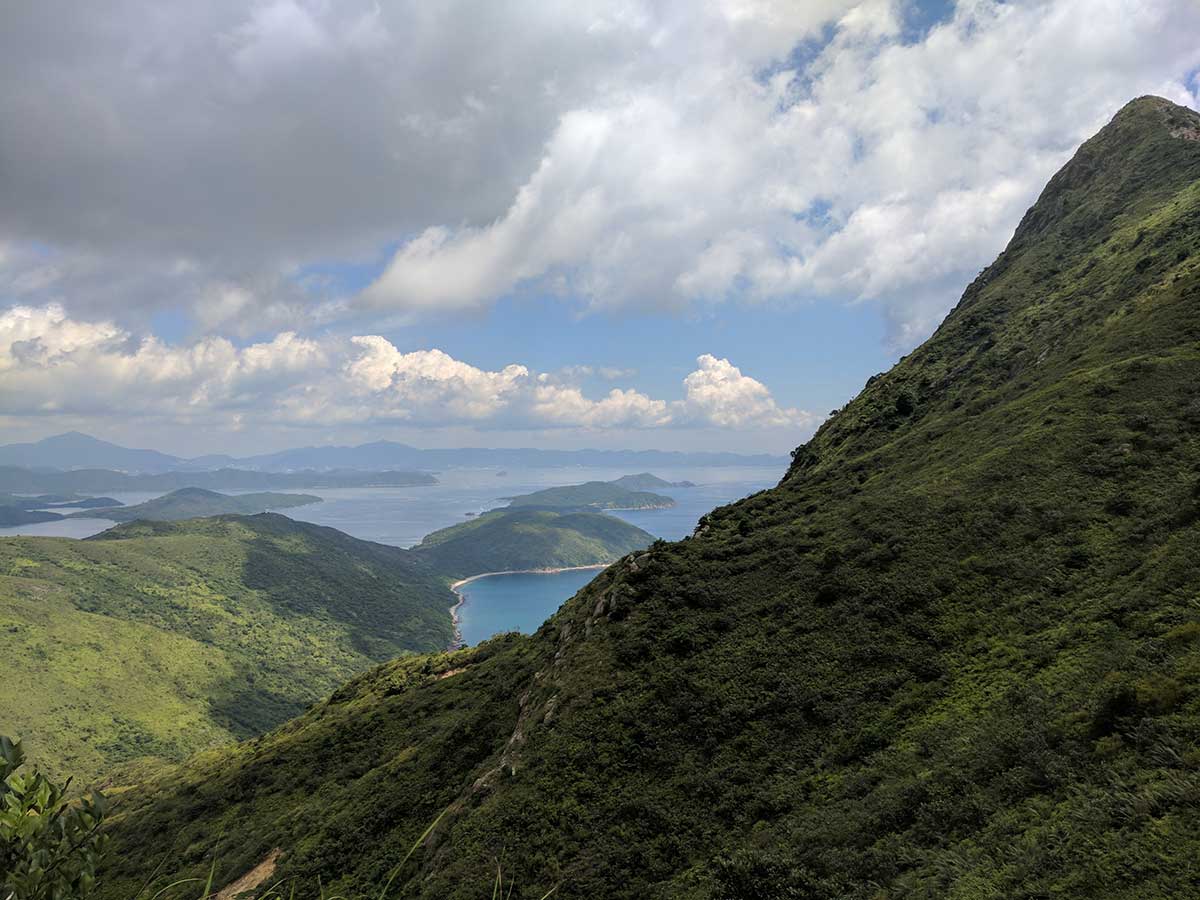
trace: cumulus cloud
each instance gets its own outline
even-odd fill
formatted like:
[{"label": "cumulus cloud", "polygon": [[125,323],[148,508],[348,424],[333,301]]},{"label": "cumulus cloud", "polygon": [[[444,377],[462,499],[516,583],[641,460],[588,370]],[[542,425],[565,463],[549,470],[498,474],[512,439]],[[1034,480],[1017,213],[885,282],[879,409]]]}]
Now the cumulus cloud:
[{"label": "cumulus cloud", "polygon": [[744,374],[728,360],[704,354],[697,359],[698,368],[684,378],[685,398],[681,403],[682,408],[692,419],[723,427],[763,427],[808,426],[815,425],[818,419],[811,413],[792,408],[780,408],[764,384]]},{"label": "cumulus cloud", "polygon": [[35,415],[53,413],[144,415],[171,416],[184,423],[222,409],[233,414],[259,404],[262,392],[280,385],[296,384],[328,362],[320,344],[285,331],[269,341],[238,348],[225,338],[209,337],[183,347],[171,346],[152,336],[137,337],[109,322],[87,322],[73,319],[59,306],[36,308],[17,306],[0,315],[0,406],[7,415]]},{"label": "cumulus cloud", "polygon": [[547,422],[579,425],[589,428],[642,428],[669,425],[673,421],[666,402],[653,399],[635,390],[614,389],[599,400],[587,399],[579,388],[542,383],[535,388],[532,411],[536,418]]},{"label": "cumulus cloud", "polygon": [[[60,302],[76,313],[133,321],[150,309],[185,304],[203,329],[246,336],[365,315],[479,309],[510,293],[547,288],[586,308],[685,308],[700,304],[825,298],[879,302],[897,343],[910,344],[928,332],[971,275],[994,256],[1041,185],[1077,144],[1133,95],[1152,91],[1195,106],[1200,6],[1184,0],[959,0],[945,22],[914,28],[918,5],[902,0],[772,0],[460,3],[270,0],[173,4],[123,0],[90,17],[63,0],[7,8],[0,38],[0,118],[15,125],[0,133],[0,302]],[[309,267],[333,261],[378,273],[360,297],[343,284],[314,292]]]},{"label": "cumulus cloud", "polygon": [[675,427],[802,429],[815,423],[809,414],[777,406],[766,386],[743,374],[727,360],[702,355],[698,369],[684,380],[684,399],[664,401],[631,389],[613,389],[595,400],[561,374],[536,373],[518,363],[487,371],[433,348],[403,352],[382,335],[312,338],[284,331],[265,341],[238,346],[223,337],[208,337],[178,346],[151,336],[137,336],[110,321],[84,321],[72,317],[60,306],[41,307],[16,306],[0,314],[0,408],[9,416],[71,415],[98,418],[114,414],[157,421],[238,427],[251,417],[259,424],[323,427],[379,423],[462,424],[492,428],[641,429]]},{"label": "cumulus cloud", "polygon": [[1195,104],[1184,75],[1200,64],[1200,6],[1171,0],[959,2],[951,18],[915,41],[905,32],[901,4],[876,1],[823,11],[836,19],[831,38],[801,64],[773,63],[771,54],[804,41],[810,23],[774,22],[784,32],[771,42],[727,40],[740,23],[769,19],[768,3],[666,26],[654,16],[638,22],[663,50],[663,67],[649,81],[628,82],[562,114],[537,163],[503,215],[484,225],[432,225],[400,249],[366,295],[372,303],[410,308],[479,306],[547,276],[567,280],[573,293],[595,306],[685,306],[698,302],[822,296],[878,300],[887,307],[899,343],[910,343],[929,331],[970,275],[994,256],[1043,183],[1074,147],[1135,93],[1155,92]]},{"label": "cumulus cloud", "polygon": [[529,372],[525,366],[513,364],[493,372],[482,370],[455,359],[438,349],[402,353],[383,336],[355,336],[350,340],[359,353],[344,367],[347,380],[357,396],[387,397],[400,405],[400,417],[407,418],[420,409],[451,420],[477,420],[489,418],[510,404],[514,396],[528,380]]}]

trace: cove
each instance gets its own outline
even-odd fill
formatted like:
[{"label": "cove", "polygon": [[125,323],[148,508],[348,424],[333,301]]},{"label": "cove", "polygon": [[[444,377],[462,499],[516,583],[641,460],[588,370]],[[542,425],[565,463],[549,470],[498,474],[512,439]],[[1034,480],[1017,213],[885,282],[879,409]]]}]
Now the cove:
[{"label": "cove", "polygon": [[570,569],[546,572],[501,573],[484,575],[459,583],[454,589],[461,599],[455,611],[459,634],[464,645],[474,645],[499,633],[514,631],[532,633],[567,600],[603,570],[598,568]]}]

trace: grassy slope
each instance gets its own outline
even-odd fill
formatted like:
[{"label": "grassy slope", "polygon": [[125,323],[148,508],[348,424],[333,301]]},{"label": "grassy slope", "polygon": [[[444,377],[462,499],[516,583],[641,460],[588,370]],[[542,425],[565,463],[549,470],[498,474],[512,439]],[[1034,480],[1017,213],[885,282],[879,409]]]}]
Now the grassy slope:
[{"label": "grassy slope", "polygon": [[185,488],[136,505],[86,510],[71,517],[107,518],[119,522],[131,522],[138,519],[170,521],[225,515],[251,515],[272,510],[289,508],[321,502],[321,498],[314,495],[267,492],[227,495],[199,488]]},{"label": "grassy slope", "polygon": [[50,538],[0,538],[0,658],[5,660],[0,692],[3,733],[25,735],[34,755],[51,769],[91,778],[115,762],[147,754],[176,760],[197,749],[262,732],[292,717],[352,675],[403,652],[435,649],[447,645],[452,631],[446,608],[454,601],[441,580],[412,554],[273,515],[124,525],[85,541]]},{"label": "grassy slope", "polygon": [[676,502],[670,497],[643,491],[633,491],[611,482],[592,481],[577,485],[548,488],[528,494],[510,498],[510,507],[524,506],[617,509],[662,508],[674,506]]},{"label": "grassy slope", "polygon": [[440,572],[457,578],[493,571],[580,566],[611,562],[634,550],[645,548],[654,540],[652,535],[613,516],[589,512],[565,512],[543,509],[494,510],[467,521],[430,534],[414,550]]},{"label": "grassy slope", "polygon": [[[800,450],[780,486],[708,515],[692,540],[652,548],[605,571],[532,637],[508,641],[483,660],[469,654],[389,665],[357,680],[319,710],[262,739],[204,759],[126,796],[106,892],[124,897],[165,854],[175,869],[202,873],[213,855],[226,882],[276,846],[286,848],[279,875],[321,876],[340,893],[370,893],[430,820],[454,804],[394,894],[439,899],[475,897],[501,853],[522,897],[556,884],[567,897],[1174,897],[1194,895],[1200,836],[1200,609],[1200,142],[1197,116],[1146,98],[1129,106],[1054,178],[1000,259],[979,277],[932,339],[868,387]],[[434,671],[466,669],[439,681]]]}]

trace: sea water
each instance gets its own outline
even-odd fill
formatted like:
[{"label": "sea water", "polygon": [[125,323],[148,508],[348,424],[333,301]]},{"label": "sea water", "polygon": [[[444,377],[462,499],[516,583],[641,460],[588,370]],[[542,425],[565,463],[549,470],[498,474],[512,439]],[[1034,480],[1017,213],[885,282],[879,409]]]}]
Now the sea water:
[{"label": "sea water", "polygon": [[510,631],[533,632],[564,602],[595,577],[601,571],[593,569],[542,573],[489,575],[460,586],[458,590],[464,599],[458,608],[460,634],[465,644],[473,645],[496,634]]},{"label": "sea water", "polygon": [[[496,469],[455,469],[437,473],[439,484],[386,488],[303,489],[322,498],[323,502],[281,511],[290,518],[335,528],[358,538],[401,547],[411,547],[432,531],[466,521],[468,516],[506,505],[505,498],[549,487],[610,480],[632,472],[627,469],[559,467],[511,469],[500,475]],[[505,630],[532,631],[599,571],[586,571],[490,576],[463,586],[468,600],[461,608],[463,638],[470,644]],[[691,533],[702,514],[775,484],[784,471],[782,467],[696,467],[655,469],[653,473],[669,481],[692,481],[695,487],[658,489],[677,503],[668,509],[613,511],[609,512],[657,537],[676,541]],[[34,535],[84,538],[116,524],[104,519],[81,518],[0,529],[0,535]],[[110,493],[126,505],[144,502],[162,493]]]},{"label": "sea water", "polygon": [[[594,569],[545,573],[499,574],[475,579],[457,589],[465,601],[458,607],[460,635],[465,644],[472,645],[499,633],[510,631],[532,632],[601,570]],[[670,540],[678,540],[692,533],[699,518],[716,507],[744,497],[775,484],[781,474],[777,469],[695,469],[688,474],[655,472],[670,481],[691,480],[696,486],[688,488],[665,488],[654,491],[675,498],[677,506],[667,509],[637,510],[616,510],[609,513],[635,525],[655,536]],[[586,477],[580,480],[611,480]]]}]

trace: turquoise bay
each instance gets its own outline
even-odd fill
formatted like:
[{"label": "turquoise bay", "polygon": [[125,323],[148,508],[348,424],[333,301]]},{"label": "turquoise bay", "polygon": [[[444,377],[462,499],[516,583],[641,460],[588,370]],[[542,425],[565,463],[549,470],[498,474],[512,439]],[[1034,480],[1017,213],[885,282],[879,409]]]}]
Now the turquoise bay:
[{"label": "turquoise bay", "polygon": [[602,570],[593,568],[544,573],[519,573],[488,575],[461,585],[457,590],[464,600],[457,608],[460,636],[466,645],[474,645],[496,634],[511,631],[531,632],[537,629],[561,604],[594,578]]}]

